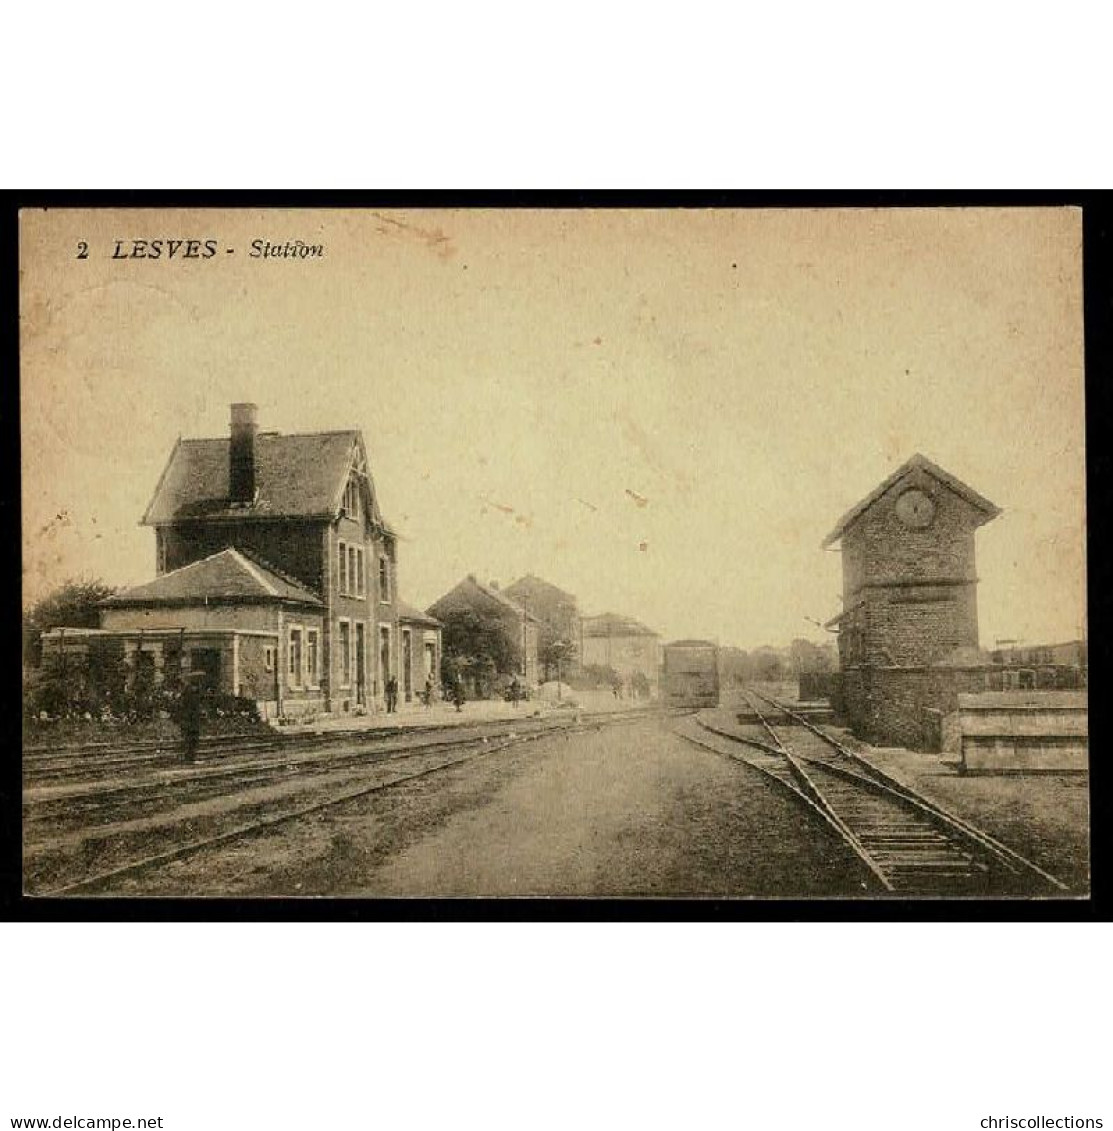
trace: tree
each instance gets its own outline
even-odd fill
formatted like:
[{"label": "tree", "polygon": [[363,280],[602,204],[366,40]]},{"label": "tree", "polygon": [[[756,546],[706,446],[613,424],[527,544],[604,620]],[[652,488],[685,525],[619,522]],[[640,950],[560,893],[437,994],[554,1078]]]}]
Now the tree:
[{"label": "tree", "polygon": [[751,678],[751,665],[750,658],[746,651],[732,646],[723,646],[720,650],[720,667],[721,677],[724,684],[742,685],[749,682]]},{"label": "tree", "polygon": [[582,689],[595,689],[604,688],[611,689],[622,684],[622,676],[610,665],[593,664],[581,666],[569,680],[572,686]]},{"label": "tree", "polygon": [[777,682],[783,680],[787,673],[787,666],[782,656],[778,654],[777,650],[766,646],[755,649],[750,655],[750,676],[756,682]]},{"label": "tree", "polygon": [[499,619],[483,617],[471,608],[462,608],[441,615],[444,665],[445,670],[470,677],[476,694],[486,694],[494,677],[515,674],[520,670],[521,648]]},{"label": "tree", "polygon": [[70,579],[24,612],[22,622],[22,636],[24,663],[38,668],[42,660],[41,634],[55,627],[97,627],[100,621],[99,604],[117,591],[99,579]]},{"label": "tree", "polygon": [[546,681],[554,677],[560,679],[568,672],[576,657],[576,646],[572,641],[558,637],[554,630],[547,625],[542,625],[538,651],[538,659],[544,668]]}]

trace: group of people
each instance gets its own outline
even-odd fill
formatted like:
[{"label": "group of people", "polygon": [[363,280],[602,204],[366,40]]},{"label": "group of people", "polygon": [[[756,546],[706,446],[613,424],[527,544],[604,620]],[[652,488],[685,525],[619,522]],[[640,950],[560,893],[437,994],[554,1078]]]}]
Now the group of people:
[{"label": "group of people", "polygon": [[[385,686],[385,704],[387,713],[396,713],[398,702],[398,682],[396,676],[389,677]],[[431,675],[427,675],[421,697],[423,705],[428,709],[432,707],[435,697],[434,683]],[[463,697],[462,685],[458,679],[453,686],[452,698],[458,710],[462,707]]]}]

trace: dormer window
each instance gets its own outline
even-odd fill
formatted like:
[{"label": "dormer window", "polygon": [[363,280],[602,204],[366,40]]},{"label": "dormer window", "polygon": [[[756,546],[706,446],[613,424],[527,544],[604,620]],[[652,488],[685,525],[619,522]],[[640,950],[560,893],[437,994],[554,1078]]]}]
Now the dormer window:
[{"label": "dormer window", "polygon": [[344,493],[343,506],[343,512],[348,518],[356,519],[360,518],[360,486],[356,476],[350,476]]}]

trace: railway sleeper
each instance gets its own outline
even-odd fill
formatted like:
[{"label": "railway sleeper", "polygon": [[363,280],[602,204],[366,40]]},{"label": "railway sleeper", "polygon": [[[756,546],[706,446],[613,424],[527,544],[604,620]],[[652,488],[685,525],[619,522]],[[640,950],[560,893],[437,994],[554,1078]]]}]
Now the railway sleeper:
[{"label": "railway sleeper", "polygon": [[933,856],[926,856],[922,853],[913,852],[893,853],[871,852],[870,855],[881,864],[891,864],[900,867],[914,867],[957,864],[974,866],[973,857],[956,855],[951,853],[943,853]]}]

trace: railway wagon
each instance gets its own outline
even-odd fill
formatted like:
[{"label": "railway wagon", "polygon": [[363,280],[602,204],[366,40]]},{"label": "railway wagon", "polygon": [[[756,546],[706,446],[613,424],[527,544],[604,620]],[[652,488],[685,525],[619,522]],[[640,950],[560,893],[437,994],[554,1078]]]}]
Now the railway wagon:
[{"label": "railway wagon", "polygon": [[718,647],[710,641],[689,639],[672,642],[663,646],[662,694],[665,704],[675,706],[718,706],[720,688]]}]

